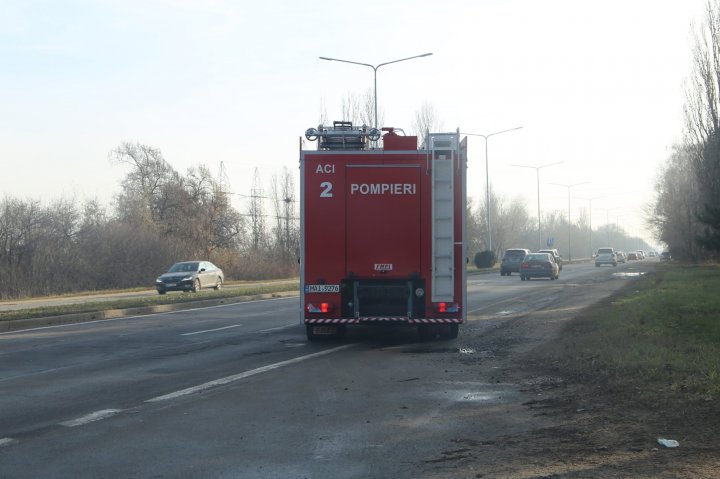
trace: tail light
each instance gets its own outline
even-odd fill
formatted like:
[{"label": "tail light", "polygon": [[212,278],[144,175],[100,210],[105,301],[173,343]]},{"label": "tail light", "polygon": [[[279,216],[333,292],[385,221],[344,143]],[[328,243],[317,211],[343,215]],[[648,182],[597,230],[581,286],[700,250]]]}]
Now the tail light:
[{"label": "tail light", "polygon": [[435,307],[438,313],[456,313],[460,311],[460,306],[456,303],[439,302],[441,303],[435,303]]},{"label": "tail light", "polygon": [[328,313],[332,312],[333,308],[332,304],[327,302],[323,302],[316,305],[312,304],[308,304],[306,307],[308,313]]}]

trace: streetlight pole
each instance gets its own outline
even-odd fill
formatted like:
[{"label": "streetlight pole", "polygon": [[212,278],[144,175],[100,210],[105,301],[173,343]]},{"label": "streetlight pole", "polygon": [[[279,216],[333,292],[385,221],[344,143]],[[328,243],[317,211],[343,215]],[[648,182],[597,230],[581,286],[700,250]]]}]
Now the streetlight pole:
[{"label": "streetlight pole", "polygon": [[539,245],[538,250],[543,248],[542,240],[541,223],[540,194],[539,177],[539,173],[540,169],[551,166],[558,165],[564,163],[562,161],[538,166],[513,164],[512,166],[518,167],[536,169],[537,191],[537,207],[538,223]]},{"label": "streetlight pole", "polygon": [[488,134],[484,134],[462,133],[468,136],[475,136],[482,137],[485,141],[485,155],[486,177],[486,208],[487,212],[486,216],[487,220],[488,238],[488,250],[492,251],[492,238],[491,227],[490,204],[489,166],[488,157],[488,139],[493,136],[512,131],[517,130],[522,128],[522,126],[517,127]]},{"label": "streetlight pole", "polygon": [[377,70],[382,66],[400,62],[417,58],[426,57],[432,55],[432,53],[423,53],[425,54],[418,55],[382,63],[375,65],[364,63],[320,56],[318,59],[330,61],[335,61],[370,67],[374,72],[374,127],[378,129],[378,113],[377,90]]},{"label": "streetlight pole", "polygon": [[572,260],[571,251],[571,200],[570,191],[572,187],[590,183],[588,181],[584,182],[570,184],[563,184],[551,183],[557,186],[567,187],[568,191],[568,256],[570,262]]}]

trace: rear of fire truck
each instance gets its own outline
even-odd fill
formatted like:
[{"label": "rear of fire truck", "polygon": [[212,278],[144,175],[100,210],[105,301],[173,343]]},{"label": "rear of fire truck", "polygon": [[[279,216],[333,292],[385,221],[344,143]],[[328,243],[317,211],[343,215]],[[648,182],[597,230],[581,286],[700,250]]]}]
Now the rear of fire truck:
[{"label": "rear of fire truck", "polygon": [[383,129],[382,147],[376,147],[382,133],[373,128],[354,126],[348,122],[336,122],[330,127],[321,126],[306,130],[306,139],[317,144],[317,149],[300,151],[301,186],[301,320],[306,326],[308,339],[344,335],[348,325],[377,324],[416,325],[422,338],[455,338],[466,314],[466,277],[465,222],[466,190],[466,148],[458,133],[429,133],[423,145],[418,149],[417,137],[400,135],[392,128]]}]

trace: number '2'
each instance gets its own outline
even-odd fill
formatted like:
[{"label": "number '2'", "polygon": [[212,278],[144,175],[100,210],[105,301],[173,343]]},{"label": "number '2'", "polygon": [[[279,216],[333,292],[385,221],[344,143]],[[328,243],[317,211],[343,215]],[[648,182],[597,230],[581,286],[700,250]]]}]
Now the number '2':
[{"label": "number '2'", "polygon": [[321,182],[320,187],[324,189],[321,191],[320,196],[322,198],[329,198],[333,197],[332,188],[332,183],[330,182]]}]

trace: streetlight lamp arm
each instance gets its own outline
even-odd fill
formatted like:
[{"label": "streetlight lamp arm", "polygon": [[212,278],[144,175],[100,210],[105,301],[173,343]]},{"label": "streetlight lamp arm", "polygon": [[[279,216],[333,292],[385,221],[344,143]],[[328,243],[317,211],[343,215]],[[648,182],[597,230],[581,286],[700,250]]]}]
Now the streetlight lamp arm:
[{"label": "streetlight lamp arm", "polygon": [[376,69],[376,67],[370,64],[352,61],[339,59],[320,56],[319,59],[324,60],[331,61],[335,61],[354,64],[358,65],[367,66],[371,68]]},{"label": "streetlight lamp arm", "polygon": [[382,66],[395,63],[417,58],[426,57],[432,55],[432,53],[424,53],[426,54],[417,55],[409,57],[391,61],[383,63],[381,63],[374,67],[372,67],[376,69]]},{"label": "streetlight lamp arm", "polygon": [[521,126],[517,127],[488,134],[477,134],[461,132],[463,133],[460,133],[469,136],[475,136],[482,137],[487,140],[489,137],[503,133],[516,130],[521,129],[524,127]]}]

